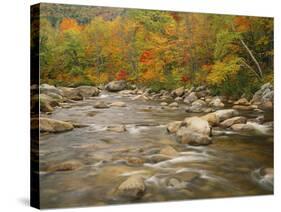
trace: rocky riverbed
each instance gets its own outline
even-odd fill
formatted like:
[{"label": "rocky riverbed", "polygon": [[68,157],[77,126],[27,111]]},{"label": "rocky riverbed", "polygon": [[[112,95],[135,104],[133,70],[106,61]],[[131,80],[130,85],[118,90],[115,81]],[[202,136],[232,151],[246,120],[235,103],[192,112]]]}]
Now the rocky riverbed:
[{"label": "rocky riverbed", "polygon": [[273,194],[273,86],[266,83],[254,96],[251,100],[244,98],[235,100],[219,96],[212,96],[207,88],[203,86],[189,89],[179,88],[171,92],[165,90],[155,93],[145,88],[128,87],[125,82],[112,82],[107,85],[98,87],[84,86],[76,88],[60,88],[45,84],[40,86],[40,97],[33,97],[40,100],[41,109],[40,122],[40,171],[41,203],[43,208],[56,207],[68,207],[154,201],[160,201],[252,195]]}]

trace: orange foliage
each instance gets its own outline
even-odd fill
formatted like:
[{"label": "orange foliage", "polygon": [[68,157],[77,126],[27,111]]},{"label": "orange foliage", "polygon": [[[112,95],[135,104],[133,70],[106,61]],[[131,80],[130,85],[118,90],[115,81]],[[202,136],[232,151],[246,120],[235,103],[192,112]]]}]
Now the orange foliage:
[{"label": "orange foliage", "polygon": [[160,72],[156,71],[148,70],[149,71],[145,71],[142,76],[143,77],[141,77],[144,82],[151,81],[162,81],[164,77],[163,76]]},{"label": "orange foliage", "polygon": [[248,31],[251,25],[251,23],[248,17],[238,16],[239,17],[235,17],[234,22],[235,26],[237,31],[241,32],[245,32]]},{"label": "orange foliage", "polygon": [[81,30],[81,25],[80,27],[75,19],[68,18],[64,18],[61,23],[60,26],[60,31],[72,30],[79,31]]}]

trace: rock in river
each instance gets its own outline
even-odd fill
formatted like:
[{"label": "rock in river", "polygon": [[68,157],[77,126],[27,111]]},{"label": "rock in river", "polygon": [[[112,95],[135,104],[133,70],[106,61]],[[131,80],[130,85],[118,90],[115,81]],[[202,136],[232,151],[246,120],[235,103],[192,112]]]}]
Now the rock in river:
[{"label": "rock in river", "polygon": [[178,129],[179,129],[182,124],[182,121],[172,121],[174,122],[170,122],[167,126],[167,131],[171,133],[176,133]]},{"label": "rock in river", "polygon": [[63,171],[72,171],[80,168],[84,165],[79,161],[75,160],[71,160],[69,161],[61,162],[61,163],[48,166],[46,171],[50,172]]},{"label": "rock in river", "polygon": [[40,120],[40,131],[43,132],[49,132],[53,133],[69,131],[73,129],[75,127],[71,123],[58,120],[51,119],[47,118],[40,117],[39,122]]},{"label": "rock in river", "polygon": [[94,104],[94,108],[101,109],[109,108],[108,104],[103,101],[98,101]]},{"label": "rock in river", "polygon": [[195,92],[191,92],[188,96],[184,98],[184,103],[189,104],[190,104],[196,100],[198,99],[198,98]]},{"label": "rock in river", "polygon": [[139,199],[144,195],[145,191],[145,185],[143,177],[135,175],[128,178],[128,179],[121,183],[117,189],[117,193],[121,196],[132,199]]},{"label": "rock in river", "polygon": [[191,131],[199,133],[205,135],[209,136],[211,131],[209,123],[205,120],[199,117],[189,117],[184,120],[183,125]]},{"label": "rock in river", "polygon": [[114,102],[110,104],[110,106],[117,107],[126,107],[126,103],[124,102],[120,102],[122,101],[118,102]]},{"label": "rock in river", "polygon": [[113,81],[109,83],[105,86],[105,89],[112,92],[117,92],[125,89],[126,87],[126,81],[122,80],[118,80],[120,81]]},{"label": "rock in river", "polygon": [[168,146],[165,147],[160,150],[160,154],[171,156],[174,156],[178,154],[178,153],[173,147],[168,145]]},{"label": "rock in river", "polygon": [[247,120],[246,118],[242,116],[237,116],[239,117],[235,117],[228,119],[225,120],[221,123],[220,124],[221,127],[226,128],[230,127],[235,124],[244,124],[248,121]]},{"label": "rock in river", "polygon": [[126,131],[126,129],[124,125],[111,125],[107,127],[108,132],[109,131],[116,132],[122,132]]},{"label": "rock in river", "polygon": [[184,87],[179,87],[181,88],[178,88],[172,91],[171,94],[171,95],[175,97],[179,97],[184,95],[185,89]]},{"label": "rock in river", "polygon": [[179,140],[180,143],[183,144],[187,144],[195,146],[204,145],[208,145],[212,143],[211,139],[209,136],[192,131],[189,129],[185,127],[183,128],[181,128],[177,133]]}]

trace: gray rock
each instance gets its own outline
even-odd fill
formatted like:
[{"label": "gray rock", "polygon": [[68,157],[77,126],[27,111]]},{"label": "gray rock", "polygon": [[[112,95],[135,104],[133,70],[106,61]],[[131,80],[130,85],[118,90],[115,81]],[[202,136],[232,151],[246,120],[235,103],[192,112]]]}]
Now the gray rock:
[{"label": "gray rock", "polygon": [[76,94],[84,98],[87,97],[89,97],[98,96],[100,92],[98,88],[91,86],[80,86],[78,87],[73,89],[77,90],[76,92],[78,93]]},{"label": "gray rock", "polygon": [[191,92],[188,96],[184,98],[184,103],[189,104],[190,104],[196,100],[198,99],[198,98],[195,92]]},{"label": "gray rock", "polygon": [[126,81],[122,80],[118,80],[120,81],[113,81],[109,83],[105,86],[105,89],[112,92],[117,92],[125,89],[126,87]]},{"label": "gray rock", "polygon": [[209,106],[217,108],[221,108],[224,107],[224,104],[219,97],[215,97],[209,102]]},{"label": "gray rock", "polygon": [[45,84],[41,84],[43,85],[40,85],[40,93],[43,94],[56,93],[54,94],[62,95],[62,93],[59,89],[52,85]]}]

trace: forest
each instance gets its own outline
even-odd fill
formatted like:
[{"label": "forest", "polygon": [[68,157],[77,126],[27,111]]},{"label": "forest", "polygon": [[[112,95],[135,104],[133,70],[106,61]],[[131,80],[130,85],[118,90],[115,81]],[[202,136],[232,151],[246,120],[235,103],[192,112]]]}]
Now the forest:
[{"label": "forest", "polygon": [[66,86],[95,85],[104,84],[113,80],[122,80],[149,87],[156,92],[162,89],[171,90],[181,86],[188,87],[202,85],[207,85],[215,95],[229,95],[237,97],[242,95],[251,96],[264,82],[273,82],[273,19],[256,17],[175,12],[95,7],[78,7],[43,4],[41,9],[40,22],[40,66],[41,82],[56,85]]}]

